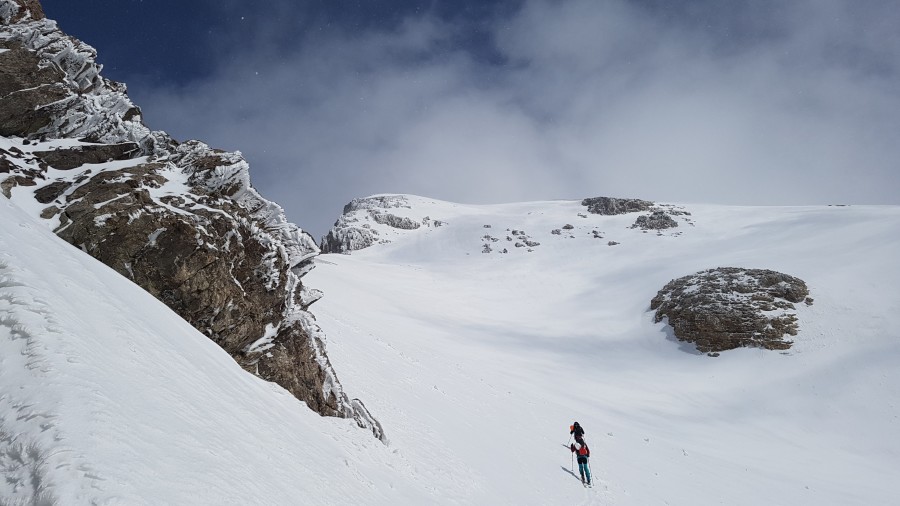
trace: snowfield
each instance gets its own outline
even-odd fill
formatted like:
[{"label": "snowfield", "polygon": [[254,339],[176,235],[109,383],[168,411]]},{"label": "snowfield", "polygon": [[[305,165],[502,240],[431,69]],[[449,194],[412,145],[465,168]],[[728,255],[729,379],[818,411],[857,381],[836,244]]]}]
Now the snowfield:
[{"label": "snowfield", "polygon": [[[347,392],[362,399],[382,424],[391,444],[386,446],[349,420],[319,417],[279,387],[244,373],[226,353],[137,286],[53,235],[46,224],[0,198],[0,471],[0,504],[362,504],[845,505],[890,505],[900,497],[900,338],[894,316],[900,312],[900,206],[738,207],[685,204],[679,227],[658,234],[629,228],[638,215],[590,216],[577,201],[470,206],[408,196],[409,207],[395,212],[421,221],[426,215],[445,224],[394,234],[390,242],[346,255],[321,255],[303,282],[326,293],[311,309],[328,337],[328,354]],[[712,359],[673,339],[664,323],[654,325],[649,300],[671,279],[719,265],[774,269],[806,280],[815,303],[798,308],[800,331],[790,351],[732,350]],[[576,419],[585,427],[595,487],[584,489],[572,471],[568,427]],[[537,246],[517,248],[505,236],[523,230]]]},{"label": "snowfield", "polygon": [[[896,504],[900,493],[900,342],[894,317],[900,310],[900,207],[742,207],[678,205],[692,214],[679,219],[680,227],[657,233],[629,229],[638,213],[616,216],[587,215],[579,202],[543,202],[489,206],[467,206],[408,196],[409,207],[388,211],[403,216],[445,221],[444,227],[423,227],[351,255],[323,255],[307,280],[327,295],[313,308],[329,339],[329,354],[347,389],[360,396],[382,422],[395,447],[424,468],[434,489],[433,502],[445,504],[788,505],[813,504]],[[742,348],[711,358],[672,338],[666,325],[654,323],[648,302],[668,280],[720,265],[772,269],[803,278],[809,285],[814,305],[798,307],[800,332],[788,353]],[[573,476],[570,452],[564,446],[573,420],[585,426],[596,485],[585,490]],[[517,229],[541,245],[515,249],[505,237]],[[574,227],[557,235],[551,232],[568,224]]]},{"label": "snowfield", "polygon": [[0,503],[7,505],[129,505],[370,504],[422,504],[431,499],[420,487],[408,486],[410,464],[395,448],[387,447],[351,420],[319,417],[280,387],[243,372],[229,355],[148,294],[107,267],[58,238],[6,198],[0,199],[0,473]]}]

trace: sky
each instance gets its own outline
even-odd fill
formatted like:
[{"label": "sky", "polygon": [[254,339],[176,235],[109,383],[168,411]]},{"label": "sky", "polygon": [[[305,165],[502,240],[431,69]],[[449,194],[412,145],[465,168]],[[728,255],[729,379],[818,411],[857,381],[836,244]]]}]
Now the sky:
[{"label": "sky", "polygon": [[781,1],[653,0],[387,1],[205,0],[178,2],[171,0],[42,0],[46,12],[64,30],[96,47],[107,78],[126,82],[148,125],[182,140],[198,138],[217,148],[241,151],[250,162],[252,183],[264,196],[281,204],[289,218],[318,238],[326,232],[350,199],[379,193],[410,193],[469,204],[613,196],[672,202],[747,205],[900,204],[900,4],[892,0],[813,0]]}]

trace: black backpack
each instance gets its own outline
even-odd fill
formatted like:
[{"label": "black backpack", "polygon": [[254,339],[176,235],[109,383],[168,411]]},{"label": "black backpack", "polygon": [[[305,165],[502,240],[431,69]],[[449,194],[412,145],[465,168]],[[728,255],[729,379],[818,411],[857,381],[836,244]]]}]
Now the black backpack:
[{"label": "black backpack", "polygon": [[578,422],[573,423],[573,428],[571,432],[573,434],[574,434],[576,440],[582,439],[585,432]]}]

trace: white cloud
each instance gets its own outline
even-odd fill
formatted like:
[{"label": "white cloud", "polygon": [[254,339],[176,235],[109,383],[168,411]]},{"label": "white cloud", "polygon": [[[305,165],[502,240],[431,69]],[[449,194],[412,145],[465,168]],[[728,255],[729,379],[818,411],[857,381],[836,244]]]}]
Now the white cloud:
[{"label": "white cloud", "polygon": [[793,2],[789,8],[775,2],[767,11],[744,9],[736,19],[720,9],[713,18],[729,29],[701,26],[696,19],[617,1],[529,1],[511,16],[487,22],[503,65],[470,54],[461,43],[472,26],[424,15],[410,18],[392,30],[297,35],[296,46],[277,46],[270,34],[223,49],[216,75],[182,89],[141,90],[135,94],[156,127],[246,153],[251,162],[253,181],[265,195],[283,204],[292,220],[321,235],[349,198],[382,192],[409,192],[468,203],[616,195],[665,200],[747,204],[898,203],[900,146],[900,97],[897,86],[900,39],[893,21],[899,18],[893,3]]}]

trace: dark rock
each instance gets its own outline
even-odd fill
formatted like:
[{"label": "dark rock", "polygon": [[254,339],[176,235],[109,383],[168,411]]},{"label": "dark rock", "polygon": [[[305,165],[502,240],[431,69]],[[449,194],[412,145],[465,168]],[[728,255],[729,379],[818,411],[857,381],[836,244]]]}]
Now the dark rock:
[{"label": "dark rock", "polygon": [[16,44],[12,49],[0,53],[0,129],[0,135],[26,137],[38,132],[52,122],[53,114],[53,105],[69,96],[69,91],[61,81],[64,75],[56,66],[41,67],[39,55]]},{"label": "dark rock", "polygon": [[38,156],[53,168],[61,170],[69,170],[85,164],[101,163],[114,160],[124,160],[133,158],[141,154],[139,146],[134,143],[88,145],[69,148],[57,149],[50,151],[37,151],[33,154]]},{"label": "dark rock", "polygon": [[801,279],[770,270],[725,267],[707,270],[669,282],[651,301],[651,309],[656,310],[655,317],[657,323],[666,317],[678,340],[694,343],[698,351],[705,353],[718,352],[741,347],[757,347],[780,350],[789,349],[793,342],[782,339],[786,335],[797,335],[798,327],[794,304],[806,300],[808,293],[807,286]]},{"label": "dark rock", "polygon": [[72,182],[62,181],[58,181],[45,186],[35,191],[35,198],[39,203],[46,204],[51,202],[63,194],[66,190],[72,186]]},{"label": "dark rock", "polygon": [[3,153],[0,153],[0,173],[9,173],[17,167],[11,161],[7,159]]},{"label": "dark rock", "polygon": [[643,215],[638,217],[635,222],[630,228],[639,228],[645,230],[659,230],[678,227],[678,223],[665,211],[659,210],[655,210],[649,215]]},{"label": "dark rock", "polygon": [[655,203],[637,199],[628,199],[604,197],[597,197],[595,198],[587,198],[583,200],[581,204],[588,207],[588,212],[595,214],[606,215],[614,215],[645,211],[649,210]]},{"label": "dark rock", "polygon": [[41,211],[40,217],[44,219],[49,219],[59,214],[60,210],[57,206],[49,206]]},{"label": "dark rock", "polygon": [[372,218],[378,223],[387,225],[391,227],[406,230],[411,230],[418,229],[421,225],[408,217],[399,217],[395,215],[386,213],[373,213]]}]

